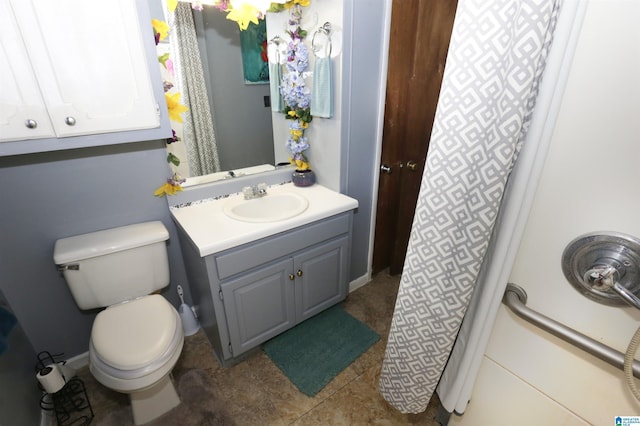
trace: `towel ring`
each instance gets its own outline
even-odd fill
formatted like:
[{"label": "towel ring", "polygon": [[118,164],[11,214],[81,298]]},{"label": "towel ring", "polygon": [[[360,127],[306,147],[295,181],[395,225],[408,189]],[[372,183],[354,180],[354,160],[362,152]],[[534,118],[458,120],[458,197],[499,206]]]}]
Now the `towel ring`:
[{"label": "towel ring", "polygon": [[311,43],[312,50],[315,56],[317,56],[317,52],[321,50],[322,47],[316,44],[316,36],[319,34],[323,34],[327,39],[327,43],[325,47],[325,52],[327,48],[329,52],[326,52],[326,56],[330,58],[332,51],[332,45],[330,36],[332,28],[330,22],[326,22],[314,32]]},{"label": "towel ring", "polygon": [[[280,62],[280,44],[284,42],[282,38],[281,37],[276,35],[276,36],[271,39],[267,44],[267,50],[270,45],[275,45],[275,62],[273,63],[279,64]],[[267,56],[269,57],[268,53]]]}]

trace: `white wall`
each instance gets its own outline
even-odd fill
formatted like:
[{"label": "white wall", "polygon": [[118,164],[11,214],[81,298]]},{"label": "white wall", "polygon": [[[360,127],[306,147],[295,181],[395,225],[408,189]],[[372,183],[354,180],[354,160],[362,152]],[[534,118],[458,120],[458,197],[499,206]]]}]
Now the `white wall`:
[{"label": "white wall", "polygon": [[[590,0],[571,72],[543,173],[510,280],[524,288],[528,295],[527,306],[622,352],[640,323],[640,311],[630,307],[610,307],[593,302],[578,293],[565,279],[560,264],[563,250],[570,241],[583,233],[606,230],[621,232],[640,237],[640,166],[640,39],[636,24],[640,19],[640,2],[632,0]],[[502,305],[468,409],[462,417],[452,416],[451,425],[467,425],[614,424],[613,417],[640,414],[640,404],[627,391],[622,372],[521,320]]]},{"label": "white wall", "polygon": [[[309,138],[310,148],[305,154],[316,174],[318,183],[336,191],[340,191],[341,155],[341,120],[342,114],[340,100],[342,96],[342,89],[341,85],[343,56],[342,42],[343,28],[343,0],[324,0],[320,2],[311,2],[310,6],[303,8],[303,15],[302,28],[308,32],[305,42],[310,54],[309,76],[304,80],[311,89],[313,79],[312,74],[314,63],[314,57],[311,50],[311,43],[314,32],[327,21],[332,25],[332,44],[334,99],[334,116],[329,119],[314,117],[305,135]],[[285,119],[283,113],[273,112],[274,151],[276,163],[288,161],[289,154],[285,146],[286,141],[289,135],[289,121]],[[267,28],[269,40],[278,35],[287,42],[291,39],[285,33],[289,12],[284,12],[268,15]]]}]

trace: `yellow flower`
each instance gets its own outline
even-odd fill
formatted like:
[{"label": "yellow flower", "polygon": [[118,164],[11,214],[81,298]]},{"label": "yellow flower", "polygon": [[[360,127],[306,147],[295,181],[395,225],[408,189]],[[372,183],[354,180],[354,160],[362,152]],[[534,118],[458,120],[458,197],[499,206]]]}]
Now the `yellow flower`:
[{"label": "yellow flower", "polygon": [[291,129],[290,132],[294,139],[297,140],[301,137],[303,136],[304,132],[303,130],[299,130]]},{"label": "yellow flower", "polygon": [[183,188],[179,185],[174,184],[167,182],[157,189],[154,193],[155,196],[174,195],[178,192],[183,190]]},{"label": "yellow flower", "polygon": [[170,120],[172,120],[181,123],[183,122],[181,115],[182,112],[188,111],[188,107],[184,105],[180,104],[180,100],[181,94],[177,92],[173,94],[165,93],[165,97],[167,105]]},{"label": "yellow flower", "polygon": [[301,6],[306,7],[310,5],[310,0],[290,0],[285,4],[285,8],[290,9],[293,5],[298,4]]},{"label": "yellow flower", "polygon": [[177,6],[178,0],[167,0],[167,5],[169,12],[173,12],[176,8]]},{"label": "yellow flower", "polygon": [[292,163],[296,165],[296,170],[306,170],[310,168],[309,164],[303,160],[297,159],[295,161],[291,161]]},{"label": "yellow flower", "polygon": [[159,41],[163,40],[167,37],[169,32],[169,27],[167,23],[156,19],[152,19],[152,26],[154,30],[154,32],[160,35],[159,40]]},{"label": "yellow flower", "polygon": [[292,117],[296,117],[296,112],[293,110],[291,110],[287,112],[287,116],[288,115]]},{"label": "yellow flower", "polygon": [[258,20],[259,10],[254,6],[250,5],[245,2],[237,7],[235,7],[229,11],[226,18],[233,21],[237,22],[241,30],[246,30],[250,22],[252,22],[256,25],[258,25]]}]

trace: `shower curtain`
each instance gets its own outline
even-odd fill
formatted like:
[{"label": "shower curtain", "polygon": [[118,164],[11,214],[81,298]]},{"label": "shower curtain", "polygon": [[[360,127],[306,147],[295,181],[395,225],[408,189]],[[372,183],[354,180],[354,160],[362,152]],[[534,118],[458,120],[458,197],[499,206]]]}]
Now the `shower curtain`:
[{"label": "shower curtain", "polygon": [[183,137],[186,145],[190,171],[190,176],[200,176],[220,171],[220,165],[215,135],[213,113],[211,109],[206,88],[204,74],[197,39],[191,3],[178,2],[175,12],[174,21],[171,27],[175,29],[175,34],[172,34],[172,45],[177,46],[177,78],[181,85],[182,101],[189,109],[183,116]]},{"label": "shower curtain", "polygon": [[[488,276],[485,262],[491,262],[486,255],[497,246],[490,243],[510,174],[528,130],[560,7],[560,0],[459,0],[439,100],[404,267],[379,382],[380,393],[393,406],[403,413],[418,413],[424,411],[443,373],[477,283]],[[460,339],[455,348],[464,352],[468,342]],[[483,295],[476,293],[474,302]]]}]

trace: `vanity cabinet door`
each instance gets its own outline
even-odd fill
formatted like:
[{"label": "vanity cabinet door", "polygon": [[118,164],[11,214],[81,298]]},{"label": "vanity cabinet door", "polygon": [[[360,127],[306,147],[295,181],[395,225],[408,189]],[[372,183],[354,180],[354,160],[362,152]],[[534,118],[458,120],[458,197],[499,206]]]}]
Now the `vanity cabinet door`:
[{"label": "vanity cabinet door", "polygon": [[[161,124],[159,107],[154,95],[144,37],[152,38],[151,23],[146,27],[140,22],[137,3],[133,0],[89,1],[83,0],[0,0],[0,11],[2,23],[2,45],[6,42],[5,37],[11,30],[12,42],[11,49],[3,52],[6,78],[0,79],[0,141],[15,141],[54,137],[58,138],[159,128]],[[24,126],[29,119],[32,126]]]},{"label": "vanity cabinet door", "polygon": [[255,271],[221,284],[223,303],[225,309],[233,357],[259,345],[295,325],[294,290],[290,276],[292,272],[292,262],[290,257]]},{"label": "vanity cabinet door", "polygon": [[257,346],[344,299],[347,292],[348,236],[344,236],[286,258],[258,270],[221,284],[223,302],[225,309],[233,357]]},{"label": "vanity cabinet door", "polygon": [[343,300],[347,294],[348,237],[346,236],[306,251],[294,257],[294,269],[296,273],[295,293],[296,301],[296,318],[297,322],[303,321]]}]

